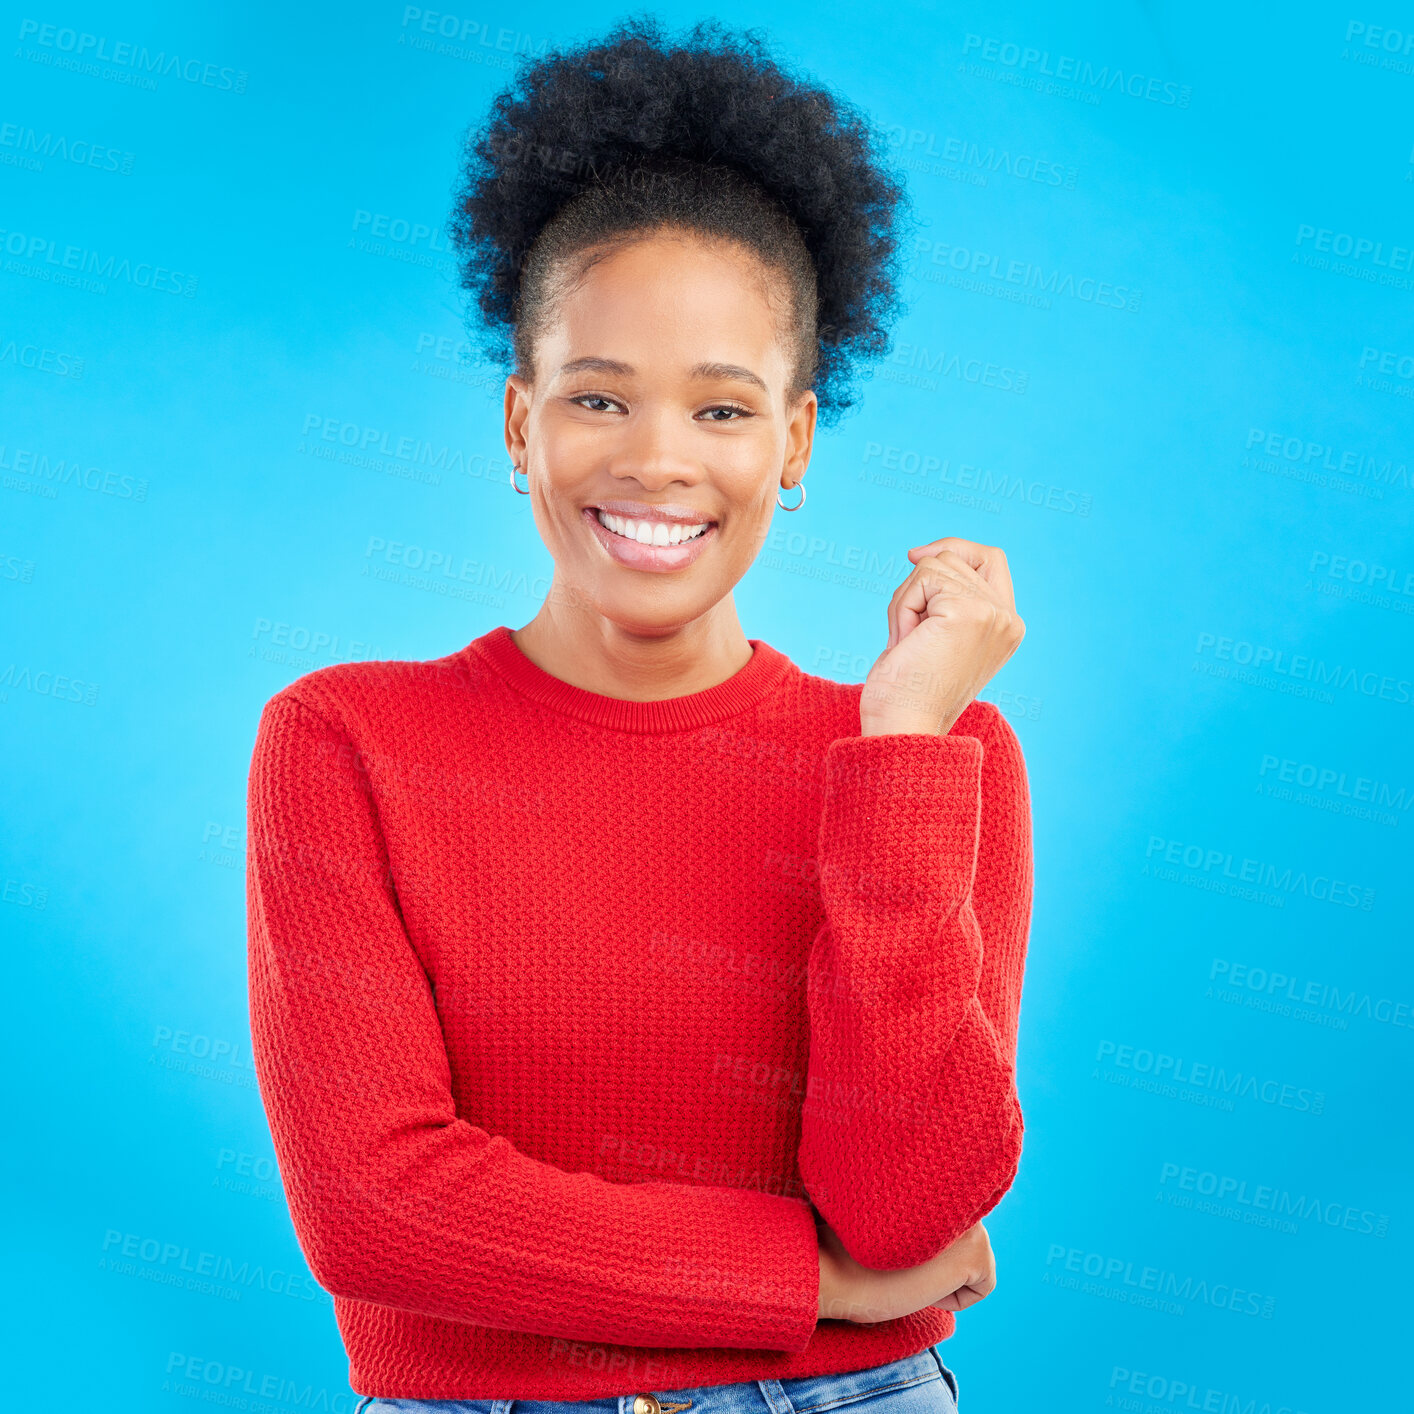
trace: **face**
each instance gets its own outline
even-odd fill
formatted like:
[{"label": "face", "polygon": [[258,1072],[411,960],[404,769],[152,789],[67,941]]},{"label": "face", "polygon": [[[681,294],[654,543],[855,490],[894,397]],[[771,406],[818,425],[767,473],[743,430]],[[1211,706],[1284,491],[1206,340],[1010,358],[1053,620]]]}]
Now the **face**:
[{"label": "face", "polygon": [[536,347],[534,385],[514,375],[507,380],[505,407],[507,449],[527,473],[536,526],[556,563],[552,593],[559,603],[600,615],[634,634],[663,635],[697,620],[725,598],[752,563],[769,530],[778,491],[803,479],[811,452],[817,404],[813,391],[786,402],[792,362],[782,326],[784,290],[771,301],[771,275],[753,253],[738,245],[674,233],[638,239],[594,264],[574,290],[564,293]]}]

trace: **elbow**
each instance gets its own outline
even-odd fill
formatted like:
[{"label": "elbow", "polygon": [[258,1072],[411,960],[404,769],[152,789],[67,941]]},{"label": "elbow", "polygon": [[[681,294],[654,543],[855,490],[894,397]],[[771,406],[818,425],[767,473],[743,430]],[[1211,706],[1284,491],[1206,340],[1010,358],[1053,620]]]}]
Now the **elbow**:
[{"label": "elbow", "polygon": [[359,1261],[359,1245],[347,1231],[322,1231],[314,1234],[308,1225],[297,1226],[297,1233],[311,1274],[318,1285],[333,1297],[359,1301],[374,1301],[378,1299],[372,1290],[373,1280],[367,1264]]},{"label": "elbow", "polygon": [[333,1297],[376,1303],[387,1299],[378,1272],[378,1263],[368,1259],[383,1244],[368,1240],[367,1234],[377,1229],[368,1220],[380,1204],[377,1198],[346,1178],[326,1174],[287,1192],[291,1218],[304,1259],[315,1282]]},{"label": "elbow", "polygon": [[939,1221],[927,1244],[932,1250],[915,1260],[925,1260],[944,1249],[992,1212],[1012,1186],[1019,1169],[1024,1137],[1024,1127],[1018,1101],[1013,1090],[1009,1097],[1007,1121],[999,1124],[992,1142],[974,1153],[974,1161],[966,1170],[939,1208]]},{"label": "elbow", "polygon": [[323,1245],[306,1258],[313,1280],[332,1297],[376,1305],[421,1309],[418,1293],[422,1287],[411,1264],[380,1267],[377,1261],[368,1258],[375,1249],[347,1234]]},{"label": "elbow", "polygon": [[1024,1129],[1019,1106],[1015,1106],[1015,1121],[1001,1139],[990,1164],[984,1172],[979,1190],[981,1197],[971,1221],[965,1224],[962,1231],[981,1220],[995,1208],[1013,1184],[1019,1168],[1023,1145]]},{"label": "elbow", "polygon": [[360,1301],[368,1299],[360,1283],[352,1279],[349,1270],[336,1261],[330,1261],[327,1256],[317,1261],[307,1260],[310,1271],[316,1283],[332,1297]]},{"label": "elbow", "polygon": [[[832,1213],[817,1204],[851,1257],[871,1270],[890,1271],[918,1266],[934,1258],[990,1213],[1011,1187],[1019,1168],[1023,1137],[1020,1109],[1013,1103],[1013,1122],[999,1126],[991,1143],[955,1151],[950,1161],[934,1169],[928,1187],[911,1190],[918,1196],[907,1208],[880,1195],[878,1203],[852,1204],[848,1210]],[[910,1190],[906,1185],[895,1193]]]},{"label": "elbow", "polygon": [[994,1141],[976,1154],[976,1161],[939,1207],[937,1226],[923,1245],[930,1249],[912,1260],[921,1261],[939,1253],[992,1212],[1012,1186],[1019,1168],[1023,1145],[1024,1129],[1020,1109],[1013,1092],[1010,1098],[1011,1122],[998,1128]]}]

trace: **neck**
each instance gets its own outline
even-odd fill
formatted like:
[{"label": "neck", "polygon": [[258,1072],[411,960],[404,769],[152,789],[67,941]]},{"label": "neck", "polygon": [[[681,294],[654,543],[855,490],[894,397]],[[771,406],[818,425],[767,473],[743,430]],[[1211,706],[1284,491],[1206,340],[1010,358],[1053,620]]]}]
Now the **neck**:
[{"label": "neck", "polygon": [[722,683],[742,669],[752,657],[752,649],[738,619],[733,598],[730,594],[698,618],[674,627],[627,626],[604,616],[592,607],[575,602],[576,596],[558,594],[554,585],[533,620],[510,634],[517,648],[538,667],[562,681],[594,693],[629,701],[655,701],[703,691]]}]

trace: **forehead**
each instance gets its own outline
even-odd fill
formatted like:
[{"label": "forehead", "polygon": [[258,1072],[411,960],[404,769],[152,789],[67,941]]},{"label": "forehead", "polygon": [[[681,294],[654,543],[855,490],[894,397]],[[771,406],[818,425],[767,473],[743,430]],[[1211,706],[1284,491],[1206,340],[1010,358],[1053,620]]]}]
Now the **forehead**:
[{"label": "forehead", "polygon": [[558,364],[589,356],[620,358],[627,350],[651,348],[679,367],[715,362],[757,366],[774,356],[781,359],[782,295],[779,279],[756,254],[738,243],[677,233],[648,235],[611,248],[586,252],[586,262],[563,285],[541,342]]}]

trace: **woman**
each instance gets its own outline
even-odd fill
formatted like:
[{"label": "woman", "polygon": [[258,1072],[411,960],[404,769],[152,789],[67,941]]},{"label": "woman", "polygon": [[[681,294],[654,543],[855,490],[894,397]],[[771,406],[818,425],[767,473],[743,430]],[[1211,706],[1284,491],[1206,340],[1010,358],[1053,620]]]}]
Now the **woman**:
[{"label": "woman", "polygon": [[338,664],[304,675],[265,704],[250,775],[250,992],[255,1061],[294,1225],[312,1273],[331,1292],[361,1411],[485,1405],[484,1414],[557,1414],[555,1405],[589,1402],[603,1414],[803,1414],[868,1399],[879,1414],[953,1410],[957,1383],[932,1348],[995,1282],[983,1218],[1013,1181],[1022,1142],[1013,1061],[1031,889],[1029,801],[1022,752],[1000,712],[975,698],[1023,634],[1002,551],[950,536],[912,547],[913,567],[887,606],[887,643],[862,686],[816,678],[740,627],[731,594],[765,538],[774,504],[798,506],[817,420],[838,417],[857,361],[886,347],[900,191],[875,161],[869,129],[828,94],[789,77],[752,41],[700,25],[678,46],[640,20],[595,45],[535,61],[471,145],[455,236],[493,340],[509,334],[504,436],[555,568],[552,591],[528,625],[496,628],[440,660]]}]

